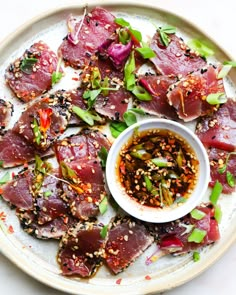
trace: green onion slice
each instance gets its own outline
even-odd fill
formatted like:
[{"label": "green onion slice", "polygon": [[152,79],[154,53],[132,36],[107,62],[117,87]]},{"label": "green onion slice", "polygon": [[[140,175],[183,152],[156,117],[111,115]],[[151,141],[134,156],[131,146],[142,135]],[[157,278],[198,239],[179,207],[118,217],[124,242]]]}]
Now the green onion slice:
[{"label": "green onion slice", "polygon": [[41,134],[39,126],[37,121],[35,117],[33,120],[33,131],[35,139],[35,142],[39,145],[41,140],[42,134]]},{"label": "green onion slice", "polygon": [[100,203],[99,204],[99,210],[102,215],[105,214],[108,209],[108,201],[107,197],[104,197]]},{"label": "green onion slice", "polygon": [[208,233],[204,230],[198,229],[199,228],[194,228],[192,232],[188,238],[188,242],[190,242],[201,243],[206,235]]},{"label": "green onion slice", "polygon": [[217,180],[213,188],[210,196],[210,200],[213,205],[216,205],[220,195],[222,193],[223,187],[221,183]]},{"label": "green onion slice", "polygon": [[151,159],[151,162],[157,166],[160,167],[168,167],[168,163],[169,163],[167,160],[167,159],[160,157],[159,158],[155,158]]},{"label": "green onion slice", "polygon": [[226,97],[225,93],[212,93],[214,94],[209,94],[206,99],[207,102],[212,105],[222,104],[226,102],[227,101],[227,97]]},{"label": "green onion slice", "polygon": [[197,220],[201,220],[206,214],[202,211],[195,208],[196,209],[193,209],[190,213],[191,217]]},{"label": "green onion slice", "polygon": [[224,65],[220,71],[217,76],[217,79],[219,79],[223,78],[227,76],[232,67],[232,65]]},{"label": "green onion slice", "polygon": [[196,251],[194,251],[193,254],[193,258],[194,262],[196,262],[200,260],[200,253]]},{"label": "green onion slice", "polygon": [[94,125],[94,121],[100,121],[101,119],[101,117],[97,114],[95,114],[91,112],[88,110],[84,110],[77,106],[72,106],[72,111],[85,122],[89,125],[92,126]]},{"label": "green onion slice", "polygon": [[233,174],[229,171],[227,171],[226,174],[226,178],[227,182],[230,187],[234,187],[235,185],[235,178]]},{"label": "green onion slice", "polygon": [[152,100],[152,96],[151,95],[146,89],[141,86],[134,86],[132,90],[132,93],[139,99],[137,100],[144,101],[150,101]]},{"label": "green onion slice", "polygon": [[22,60],[20,66],[21,71],[25,73],[26,74],[31,74],[33,69],[33,66],[37,63],[38,59],[36,58],[26,58]]},{"label": "green onion slice", "polygon": [[108,225],[104,225],[101,230],[100,233],[101,238],[104,239],[106,238],[108,231]]},{"label": "green onion slice", "polygon": [[11,180],[10,174],[11,173],[7,172],[1,177],[0,181],[0,185],[2,185],[6,183]]},{"label": "green onion slice", "polygon": [[134,51],[132,51],[129,58],[126,63],[124,68],[125,84],[127,90],[132,91],[134,89],[135,83],[135,73],[134,75],[135,67],[135,62]]},{"label": "green onion slice", "polygon": [[65,179],[68,179],[73,181],[78,177],[76,172],[72,169],[63,161],[61,161],[60,164],[62,174]]},{"label": "green onion slice", "polygon": [[214,55],[214,53],[213,49],[209,47],[209,46],[205,41],[197,39],[193,39],[188,42],[188,46],[192,49],[198,52],[201,56],[206,57]]},{"label": "green onion slice", "polygon": [[217,205],[213,208],[215,208],[214,217],[218,223],[218,225],[221,221],[222,217],[222,211],[220,206],[218,205]]},{"label": "green onion slice", "polygon": [[147,59],[152,58],[156,56],[155,52],[149,47],[146,44],[145,46],[140,48],[136,48],[136,51],[145,59]]},{"label": "green onion slice", "polygon": [[150,191],[148,192],[152,191],[153,187],[152,183],[150,179],[147,175],[144,175],[144,179],[146,186],[147,191]]}]

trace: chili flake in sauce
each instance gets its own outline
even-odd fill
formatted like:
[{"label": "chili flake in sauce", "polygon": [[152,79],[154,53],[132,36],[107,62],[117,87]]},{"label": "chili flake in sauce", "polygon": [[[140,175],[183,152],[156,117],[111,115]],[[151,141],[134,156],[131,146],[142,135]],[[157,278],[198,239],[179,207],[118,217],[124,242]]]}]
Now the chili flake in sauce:
[{"label": "chili flake in sauce", "polygon": [[194,152],[190,145],[179,135],[167,130],[152,129],[144,132],[136,132],[128,143],[121,150],[118,162],[118,173],[120,181],[125,189],[127,194],[138,202],[143,205],[162,208],[186,201],[193,190],[197,180],[198,174],[198,161]]}]

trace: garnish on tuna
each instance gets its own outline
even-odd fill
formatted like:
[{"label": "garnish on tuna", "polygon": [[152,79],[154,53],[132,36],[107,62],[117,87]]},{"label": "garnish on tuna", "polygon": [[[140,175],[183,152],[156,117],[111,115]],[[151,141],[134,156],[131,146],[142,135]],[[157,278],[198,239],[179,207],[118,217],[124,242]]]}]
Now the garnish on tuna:
[{"label": "garnish on tuna", "polygon": [[[6,82],[18,98],[25,102],[29,102],[35,98],[51,88],[52,84],[52,76],[53,72],[57,70],[58,59],[56,55],[43,41],[38,41],[40,42],[35,43],[28,49],[25,52],[22,56],[14,61],[7,69],[5,75]],[[59,70],[62,72],[62,69]]]},{"label": "garnish on tuna", "polygon": [[11,116],[13,112],[13,105],[9,102],[2,99],[0,99],[0,135],[4,134],[6,130],[6,128],[10,120]]},{"label": "garnish on tuna", "polygon": [[133,199],[143,205],[161,208],[172,205],[180,200],[186,200],[191,192],[194,188],[198,175],[198,161],[195,154],[187,142],[182,138],[176,134],[167,130],[152,129],[144,133],[138,132],[132,136],[132,140],[122,147],[119,158],[117,162],[119,180],[124,187],[127,194]]}]

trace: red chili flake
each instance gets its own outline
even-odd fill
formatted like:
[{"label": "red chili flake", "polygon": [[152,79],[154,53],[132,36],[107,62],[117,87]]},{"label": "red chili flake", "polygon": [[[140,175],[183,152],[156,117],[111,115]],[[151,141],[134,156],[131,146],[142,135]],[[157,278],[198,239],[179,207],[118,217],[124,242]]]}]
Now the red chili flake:
[{"label": "red chili flake", "polygon": [[146,275],[145,278],[147,280],[151,280],[152,278],[148,275]]},{"label": "red chili flake", "polygon": [[2,188],[0,188],[0,194],[4,193],[3,192]]},{"label": "red chili flake", "polygon": [[1,211],[3,212],[0,212],[0,219],[1,221],[5,221],[6,220],[6,216],[5,212]]},{"label": "red chili flake", "polygon": [[72,77],[72,80],[77,81],[79,81],[79,78],[75,77]]},{"label": "red chili flake", "polygon": [[8,228],[8,232],[9,234],[13,234],[14,232],[13,226],[11,224]]},{"label": "red chili flake", "polygon": [[51,108],[46,108],[48,109],[39,109],[38,111],[40,118],[40,130],[45,133],[47,131],[51,124],[51,116],[53,112]]},{"label": "red chili flake", "polygon": [[116,284],[119,284],[117,285],[121,284],[122,278],[120,278],[116,280]]},{"label": "red chili flake", "polygon": [[16,177],[15,176],[15,173],[13,171],[12,173],[12,178]]},{"label": "red chili flake", "polygon": [[68,216],[66,216],[63,220],[64,224],[67,224],[68,222]]}]

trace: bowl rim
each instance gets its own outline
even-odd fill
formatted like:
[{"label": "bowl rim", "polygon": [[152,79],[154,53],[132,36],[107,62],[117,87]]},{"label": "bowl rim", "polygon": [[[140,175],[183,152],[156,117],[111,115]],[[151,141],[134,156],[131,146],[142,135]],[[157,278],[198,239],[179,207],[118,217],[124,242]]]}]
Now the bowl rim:
[{"label": "bowl rim", "polygon": [[[107,158],[105,176],[106,176],[106,180],[110,193],[121,208],[130,215],[143,221],[157,223],[162,223],[176,220],[184,216],[193,210],[202,200],[207,190],[210,177],[210,165],[206,150],[198,137],[186,126],[178,122],[162,118],[151,118],[142,120],[130,126],[118,136],[113,143]],[[150,207],[140,204],[136,201],[126,194],[124,187],[119,183],[117,172],[117,162],[120,150],[132,137],[134,131],[138,128],[140,132],[152,129],[166,129],[181,136],[191,147],[194,151],[199,161],[198,178],[197,182],[190,197],[185,202],[173,207],[159,208]]]}]

